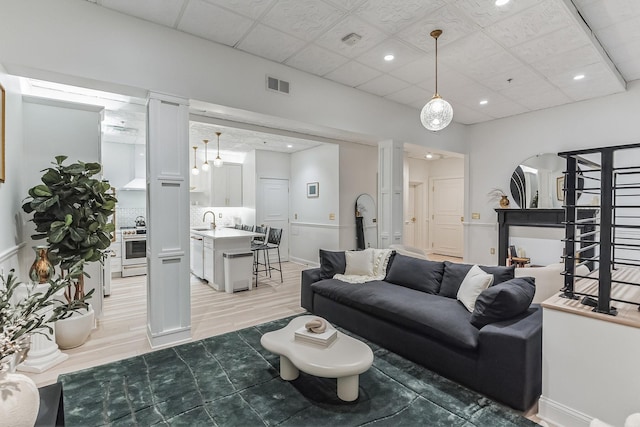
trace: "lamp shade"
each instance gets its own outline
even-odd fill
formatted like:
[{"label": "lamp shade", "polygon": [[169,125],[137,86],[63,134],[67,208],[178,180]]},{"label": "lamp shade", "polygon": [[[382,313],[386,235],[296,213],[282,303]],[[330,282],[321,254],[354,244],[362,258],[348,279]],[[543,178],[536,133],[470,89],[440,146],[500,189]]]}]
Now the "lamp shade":
[{"label": "lamp shade", "polygon": [[429,130],[434,131],[438,131],[448,126],[452,120],[453,116],[453,110],[451,105],[437,94],[422,108],[420,118],[423,126]]},{"label": "lamp shade", "polygon": [[224,163],[222,159],[218,156],[213,162],[214,167],[222,167]]}]

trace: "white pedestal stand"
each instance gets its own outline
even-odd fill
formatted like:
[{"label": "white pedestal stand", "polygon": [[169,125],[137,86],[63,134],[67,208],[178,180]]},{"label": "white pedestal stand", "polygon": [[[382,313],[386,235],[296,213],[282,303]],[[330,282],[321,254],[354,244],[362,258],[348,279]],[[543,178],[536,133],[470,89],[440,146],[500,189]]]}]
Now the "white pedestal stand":
[{"label": "white pedestal stand", "polygon": [[[54,333],[50,333],[45,327],[40,333],[35,333],[31,335],[30,348],[28,355],[24,362],[17,366],[17,370],[32,373],[41,373],[67,359],[68,355],[61,352],[58,347],[55,340],[55,326],[52,322],[50,325]],[[42,293],[46,292],[49,286],[48,284],[32,285],[21,285],[20,291],[26,296],[28,286],[31,292],[38,292]],[[48,317],[54,306],[48,306],[40,312]]]}]

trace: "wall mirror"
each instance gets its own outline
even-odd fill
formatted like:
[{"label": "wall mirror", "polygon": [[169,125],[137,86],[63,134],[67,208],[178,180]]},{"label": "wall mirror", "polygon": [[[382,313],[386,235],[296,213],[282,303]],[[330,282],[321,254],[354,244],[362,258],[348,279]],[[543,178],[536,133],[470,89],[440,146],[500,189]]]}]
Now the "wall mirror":
[{"label": "wall mirror", "polygon": [[[566,167],[566,160],[552,153],[543,153],[526,159],[517,166],[512,175],[510,185],[510,189],[513,200],[521,209],[548,208],[562,208],[564,201],[564,171]],[[584,180],[578,178],[577,189],[583,188]]]},{"label": "wall mirror", "polygon": [[355,205],[356,229],[357,249],[377,248],[378,244],[377,231],[377,211],[375,202],[372,196],[365,193],[357,197]]}]

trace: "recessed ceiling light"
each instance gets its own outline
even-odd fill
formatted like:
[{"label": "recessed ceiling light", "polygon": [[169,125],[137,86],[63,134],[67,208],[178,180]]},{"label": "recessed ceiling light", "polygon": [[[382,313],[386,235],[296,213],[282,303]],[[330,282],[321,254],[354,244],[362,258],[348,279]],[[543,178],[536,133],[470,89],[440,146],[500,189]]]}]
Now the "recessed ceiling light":
[{"label": "recessed ceiling light", "polygon": [[293,145],[291,144],[287,144],[287,148],[293,148]]},{"label": "recessed ceiling light", "polygon": [[488,100],[482,100],[478,103],[481,105],[485,105],[488,104]]},{"label": "recessed ceiling light", "polygon": [[387,61],[392,61],[394,59],[394,55],[392,54],[388,54],[384,56],[384,60]]},{"label": "recessed ceiling light", "polygon": [[496,6],[503,6],[507,4],[511,0],[496,0],[495,3]]},{"label": "recessed ceiling light", "polygon": [[572,78],[575,80],[581,80],[585,78],[585,75],[583,74],[579,74],[575,76]]},{"label": "recessed ceiling light", "polygon": [[433,154],[432,153],[428,153],[424,156],[428,159],[432,159],[433,158]]}]

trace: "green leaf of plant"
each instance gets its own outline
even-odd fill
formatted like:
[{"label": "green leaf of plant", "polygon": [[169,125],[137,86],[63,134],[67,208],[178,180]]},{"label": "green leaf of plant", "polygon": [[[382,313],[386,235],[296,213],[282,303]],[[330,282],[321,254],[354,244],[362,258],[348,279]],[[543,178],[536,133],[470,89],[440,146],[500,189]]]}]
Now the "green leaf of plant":
[{"label": "green leaf of plant", "polygon": [[49,239],[50,243],[60,243],[64,238],[67,234],[67,230],[64,228],[58,228],[60,229],[52,230],[49,235]]},{"label": "green leaf of plant", "polygon": [[58,203],[59,199],[58,195],[54,195],[54,196],[43,201],[34,207],[36,212],[44,212],[50,208],[57,203]]},{"label": "green leaf of plant", "polygon": [[43,175],[41,179],[43,183],[49,185],[53,185],[59,183],[61,179],[61,176],[55,169],[49,168],[45,174]]},{"label": "green leaf of plant", "polygon": [[61,165],[68,157],[69,156],[61,155],[57,155],[59,156],[55,156],[55,158],[57,165]]}]

